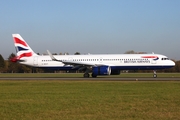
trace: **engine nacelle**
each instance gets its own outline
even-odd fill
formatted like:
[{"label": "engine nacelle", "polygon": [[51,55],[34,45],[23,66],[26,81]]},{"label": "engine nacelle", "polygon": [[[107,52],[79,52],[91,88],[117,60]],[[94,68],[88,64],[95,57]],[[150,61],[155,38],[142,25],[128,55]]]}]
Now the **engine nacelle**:
[{"label": "engine nacelle", "polygon": [[109,66],[100,66],[98,67],[93,67],[92,72],[93,76],[102,75],[110,75],[111,73],[111,67]]},{"label": "engine nacelle", "polygon": [[120,70],[111,70],[111,75],[119,75],[120,74]]}]

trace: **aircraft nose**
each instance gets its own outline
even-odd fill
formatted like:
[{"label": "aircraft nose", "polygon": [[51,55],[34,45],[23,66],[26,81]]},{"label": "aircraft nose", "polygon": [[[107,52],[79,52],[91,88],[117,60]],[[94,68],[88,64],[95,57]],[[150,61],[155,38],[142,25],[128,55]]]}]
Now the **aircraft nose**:
[{"label": "aircraft nose", "polygon": [[171,60],[171,61],[170,65],[175,66],[175,62]]}]

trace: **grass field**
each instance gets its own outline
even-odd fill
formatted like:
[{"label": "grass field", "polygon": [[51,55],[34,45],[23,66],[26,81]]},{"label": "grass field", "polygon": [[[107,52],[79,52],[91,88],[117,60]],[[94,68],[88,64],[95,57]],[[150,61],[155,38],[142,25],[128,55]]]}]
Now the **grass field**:
[{"label": "grass field", "polygon": [[[0,73],[0,78],[11,77],[11,78],[14,77],[29,77],[27,78],[35,77],[40,78],[38,77],[54,78],[63,77],[61,78],[66,77],[72,77],[70,78],[77,77],[83,77],[83,73]],[[120,75],[116,75],[104,76],[102,77],[111,77],[109,78],[116,77],[126,78],[137,77],[153,77],[153,73],[121,73]],[[157,73],[158,77],[170,77],[168,78],[173,77],[178,77],[178,78],[180,77],[180,73]],[[103,76],[99,76],[97,77],[101,77]]]},{"label": "grass field", "polygon": [[176,81],[170,81],[162,82],[158,81],[154,82],[144,82],[136,81],[132,82],[112,81],[73,81],[41,80],[40,81],[36,80],[0,80],[0,119],[3,120],[46,120],[119,120],[123,119],[132,120],[165,120],[180,119],[180,82]]}]

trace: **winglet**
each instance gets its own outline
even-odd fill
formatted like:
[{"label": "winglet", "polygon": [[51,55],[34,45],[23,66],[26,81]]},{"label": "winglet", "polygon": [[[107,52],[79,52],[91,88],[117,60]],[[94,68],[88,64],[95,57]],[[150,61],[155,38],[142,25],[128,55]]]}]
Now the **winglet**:
[{"label": "winglet", "polygon": [[63,62],[61,60],[57,60],[50,52],[48,49],[47,52],[53,61],[58,61]]}]

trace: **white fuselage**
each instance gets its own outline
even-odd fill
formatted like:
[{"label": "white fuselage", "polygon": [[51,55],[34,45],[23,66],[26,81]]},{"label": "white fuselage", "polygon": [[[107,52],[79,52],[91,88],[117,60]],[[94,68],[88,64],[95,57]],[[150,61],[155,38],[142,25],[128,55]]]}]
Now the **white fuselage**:
[{"label": "white fuselage", "polygon": [[[101,54],[97,55],[54,55],[54,56],[57,60],[61,60],[62,62],[57,61],[53,61],[50,56],[40,56],[24,57],[20,60],[24,60],[24,62],[20,62],[20,63],[31,66],[43,68],[57,69],[62,70],[72,69],[73,66],[71,65],[77,65],[96,66],[110,66],[112,70],[113,69],[123,70],[140,69],[152,69],[152,70],[168,68],[172,67],[176,64],[171,60],[169,60],[166,56],[158,54],[104,54],[105,55]],[[65,64],[66,62],[72,64]]]},{"label": "white fuselage", "polygon": [[[49,55],[47,56],[40,56],[35,53],[26,42],[20,35],[21,34],[12,34],[14,41],[15,49],[16,47],[17,56],[16,56],[10,60],[13,62],[17,62],[18,61],[19,63],[35,67],[62,70],[85,70],[84,77],[89,77],[89,72],[92,72],[91,76],[93,77],[97,77],[99,75],[115,75],[120,74],[120,70],[137,70],[141,69],[146,70],[154,70],[168,68],[175,66],[175,63],[171,60],[169,60],[166,56],[158,54],[112,54],[84,55],[52,55],[47,49],[47,51]],[[154,72],[155,77],[157,77],[156,73]]]}]

